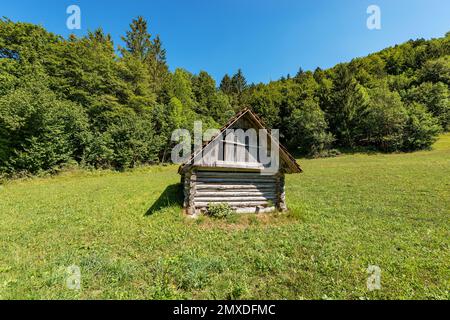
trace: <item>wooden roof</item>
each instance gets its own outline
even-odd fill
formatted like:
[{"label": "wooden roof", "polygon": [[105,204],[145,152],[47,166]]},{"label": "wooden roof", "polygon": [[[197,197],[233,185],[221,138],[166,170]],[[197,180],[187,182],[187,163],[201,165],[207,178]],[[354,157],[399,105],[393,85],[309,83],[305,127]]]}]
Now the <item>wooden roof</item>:
[{"label": "wooden roof", "polygon": [[[180,166],[178,172],[181,173],[186,169],[192,165],[192,161],[198,154],[202,153],[205,148],[219,137],[228,129],[240,119],[245,117],[253,123],[257,129],[266,129],[270,135],[271,130],[267,128],[262,119],[257,116],[250,108],[245,108],[236,114],[220,129],[220,133],[215,136],[210,140],[203,143],[202,148],[196,152],[193,152],[188,160]],[[287,173],[300,173],[303,171],[300,166],[295,159],[287,150],[282,144],[272,139],[273,142],[279,146],[279,153],[281,161],[285,164],[287,169],[288,169]]]}]

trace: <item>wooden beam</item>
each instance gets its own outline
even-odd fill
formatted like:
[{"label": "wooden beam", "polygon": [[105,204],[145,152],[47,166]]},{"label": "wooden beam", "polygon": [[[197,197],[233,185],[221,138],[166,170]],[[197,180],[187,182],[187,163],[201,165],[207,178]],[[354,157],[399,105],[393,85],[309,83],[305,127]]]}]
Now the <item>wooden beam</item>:
[{"label": "wooden beam", "polygon": [[215,195],[217,196],[209,197],[200,197],[196,196],[194,200],[201,202],[207,201],[212,202],[231,202],[262,201],[266,201],[270,200],[272,201],[276,201],[276,196],[271,197],[259,196],[248,196],[230,197]]},{"label": "wooden beam", "polygon": [[227,191],[221,191],[197,190],[196,195],[197,198],[215,196],[219,196],[228,197],[233,196],[237,197],[244,196],[264,196],[272,198],[276,198],[277,194],[272,190],[270,190],[262,191],[254,189],[256,190],[240,191],[231,191],[225,190]]},{"label": "wooden beam", "polygon": [[[253,201],[251,202],[216,202],[219,203],[227,203],[232,207],[250,207],[263,206],[267,206],[269,202],[265,201]],[[213,203],[215,202],[210,201],[208,202],[196,202],[195,204],[195,208],[203,208],[201,207],[207,208],[209,204]]]},{"label": "wooden beam", "polygon": [[272,183],[266,184],[256,184],[254,183],[241,185],[243,184],[224,184],[220,185],[214,184],[203,184],[199,183],[195,186],[197,190],[207,189],[216,190],[233,190],[237,189],[248,190],[246,189],[255,190],[260,190],[265,189],[274,190],[276,186]]}]

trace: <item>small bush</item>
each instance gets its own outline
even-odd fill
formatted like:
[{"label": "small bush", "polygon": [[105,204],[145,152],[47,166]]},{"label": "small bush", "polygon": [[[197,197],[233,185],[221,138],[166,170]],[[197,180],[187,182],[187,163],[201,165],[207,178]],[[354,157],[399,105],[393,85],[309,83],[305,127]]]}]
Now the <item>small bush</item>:
[{"label": "small bush", "polygon": [[224,218],[231,216],[234,212],[234,211],[229,204],[225,203],[220,203],[216,204],[209,204],[208,207],[208,212],[207,210],[208,215],[212,217],[221,219]]},{"label": "small bush", "polygon": [[342,154],[341,153],[339,150],[335,149],[326,149],[328,150],[323,150],[319,152],[314,153],[310,155],[310,158],[327,158],[336,157]]},{"label": "small bush", "polygon": [[427,111],[425,106],[417,103],[412,103],[407,109],[409,117],[405,127],[404,142],[403,149],[406,151],[418,150],[431,148],[432,144],[437,140],[438,134],[442,131],[437,118],[433,117],[432,114]]}]

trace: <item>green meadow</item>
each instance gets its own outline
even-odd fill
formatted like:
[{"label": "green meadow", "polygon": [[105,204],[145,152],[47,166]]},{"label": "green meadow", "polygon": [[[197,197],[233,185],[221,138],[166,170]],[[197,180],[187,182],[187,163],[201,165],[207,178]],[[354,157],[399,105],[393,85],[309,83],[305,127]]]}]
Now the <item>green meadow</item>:
[{"label": "green meadow", "polygon": [[[179,177],[176,166],[145,167],[126,172],[72,170],[55,176],[9,181],[0,186],[0,299],[363,299],[450,299],[450,134],[441,137],[431,151],[391,154],[346,154],[334,158],[298,159],[305,173],[287,176],[287,200],[290,212],[281,214],[237,215],[221,220],[204,217],[192,219],[182,214],[180,203]],[[380,289],[371,291],[367,289],[368,265],[380,267]],[[66,284],[71,277],[67,267],[77,265],[81,273],[79,290],[70,289]]]}]

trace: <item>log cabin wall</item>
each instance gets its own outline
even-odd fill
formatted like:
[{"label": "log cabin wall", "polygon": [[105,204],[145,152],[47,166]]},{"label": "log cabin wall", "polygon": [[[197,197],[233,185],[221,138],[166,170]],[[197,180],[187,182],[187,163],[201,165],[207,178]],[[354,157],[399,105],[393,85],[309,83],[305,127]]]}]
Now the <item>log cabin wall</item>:
[{"label": "log cabin wall", "polygon": [[184,207],[189,215],[207,211],[209,204],[227,203],[238,212],[269,212],[277,210],[283,211],[287,209],[285,202],[284,173],[302,173],[301,168],[283,146],[276,142],[280,148],[276,165],[277,171],[268,170],[274,165],[261,160],[262,155],[266,158],[270,157],[273,141],[266,129],[260,136],[258,129],[265,129],[260,119],[249,109],[245,109],[234,116],[221,130],[219,134],[211,141],[205,144],[199,151],[195,151],[187,162],[180,166],[179,172],[182,176],[182,182],[184,186]]},{"label": "log cabin wall", "polygon": [[271,212],[279,208],[279,175],[262,175],[260,171],[266,168],[260,161],[258,151],[263,148],[266,154],[271,150],[271,140],[260,141],[258,130],[254,126],[248,119],[241,118],[229,128],[234,130],[224,132],[205,148],[194,158],[196,166],[190,172],[188,176],[189,182],[185,183],[187,194],[185,194],[185,206],[190,214],[206,211],[209,204],[227,203],[239,213],[256,212]]},{"label": "log cabin wall", "polygon": [[186,207],[194,209],[190,214],[206,211],[209,204],[226,203],[228,204],[239,213],[250,212],[264,212],[275,211],[279,206],[279,196],[277,193],[279,180],[277,175],[262,175],[258,172],[226,171],[200,170],[194,169],[190,178],[190,191],[186,202]]}]

